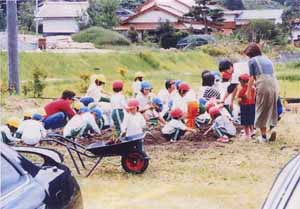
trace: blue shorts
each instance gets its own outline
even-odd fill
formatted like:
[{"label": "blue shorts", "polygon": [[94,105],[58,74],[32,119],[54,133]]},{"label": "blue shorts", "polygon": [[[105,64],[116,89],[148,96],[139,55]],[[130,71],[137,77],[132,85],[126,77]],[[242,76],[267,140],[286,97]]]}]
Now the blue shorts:
[{"label": "blue shorts", "polygon": [[241,125],[247,126],[254,125],[255,117],[255,104],[251,104],[247,105],[240,105],[241,122]]}]

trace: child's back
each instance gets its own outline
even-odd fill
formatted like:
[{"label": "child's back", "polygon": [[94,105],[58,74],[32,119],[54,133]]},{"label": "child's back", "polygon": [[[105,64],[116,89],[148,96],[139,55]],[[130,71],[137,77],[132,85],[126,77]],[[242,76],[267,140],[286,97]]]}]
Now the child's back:
[{"label": "child's back", "polygon": [[30,119],[28,120],[23,121],[17,131],[17,135],[20,134],[23,142],[29,145],[33,145],[38,143],[42,138],[46,136],[46,131],[43,126],[42,122],[36,120]]},{"label": "child's back", "polygon": [[216,118],[215,119],[213,123],[213,126],[216,128],[224,128],[227,132],[229,134],[232,136],[235,136],[236,134],[236,128],[232,122],[225,116],[224,115],[220,115]]}]

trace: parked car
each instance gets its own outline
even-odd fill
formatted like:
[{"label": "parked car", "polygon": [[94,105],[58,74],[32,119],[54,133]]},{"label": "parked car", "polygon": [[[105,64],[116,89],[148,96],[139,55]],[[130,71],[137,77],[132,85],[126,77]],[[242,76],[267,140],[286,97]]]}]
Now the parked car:
[{"label": "parked car", "polygon": [[280,172],[277,177],[262,207],[262,209],[300,209],[300,182],[299,184],[300,178],[300,155],[298,155],[288,162]]},{"label": "parked car", "polygon": [[190,35],[186,37],[179,40],[176,46],[176,48],[182,49],[183,48],[193,48],[193,47],[205,45],[211,43],[215,43],[215,38],[213,36],[209,35]]},{"label": "parked car", "polygon": [[[6,209],[61,209],[65,208],[76,209],[82,209],[83,207],[81,194],[79,186],[73,175],[67,167],[62,164],[63,159],[61,154],[53,150],[43,148],[25,147],[9,147],[3,143],[0,143],[1,159],[1,195],[0,199],[1,203],[1,208]],[[31,158],[38,159],[39,163],[34,163],[30,160],[24,157],[23,155],[33,156]]]}]

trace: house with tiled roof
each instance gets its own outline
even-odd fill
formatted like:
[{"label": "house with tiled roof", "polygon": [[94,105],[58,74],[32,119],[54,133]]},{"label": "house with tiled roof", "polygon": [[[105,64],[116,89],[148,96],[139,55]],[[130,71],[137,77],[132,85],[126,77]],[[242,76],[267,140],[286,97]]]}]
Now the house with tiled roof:
[{"label": "house with tiled roof", "polygon": [[44,35],[67,35],[79,32],[79,26],[78,19],[84,16],[84,15],[87,10],[89,5],[87,1],[79,2],[75,2],[57,1],[59,2],[46,1],[39,9],[35,17],[36,20],[42,28],[41,31]]},{"label": "house with tiled roof", "polygon": [[[134,27],[136,31],[143,33],[145,31],[153,31],[159,26],[160,22],[164,22],[169,21],[175,29],[182,30],[202,30],[204,27],[203,23],[199,21],[194,21],[188,18],[185,18],[184,15],[188,13],[195,4],[195,0],[148,0],[143,4],[136,9],[136,13],[123,21],[115,29],[119,31],[128,31],[130,27]],[[222,25],[215,25],[210,21],[208,19],[208,26],[213,29],[220,31],[226,34],[232,33],[232,31],[239,27],[249,24],[250,20],[261,19],[270,20],[276,24],[282,22],[281,18],[283,11],[282,9],[272,10],[238,10],[232,11],[225,8],[219,5],[210,5],[209,7],[212,9],[222,9],[224,13],[224,21]]]}]

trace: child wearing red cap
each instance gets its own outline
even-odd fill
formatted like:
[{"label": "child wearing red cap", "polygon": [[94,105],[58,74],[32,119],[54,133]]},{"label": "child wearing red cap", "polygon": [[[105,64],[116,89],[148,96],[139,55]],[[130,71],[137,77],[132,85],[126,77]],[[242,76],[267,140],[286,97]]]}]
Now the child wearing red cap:
[{"label": "child wearing red cap", "polygon": [[124,118],[124,109],[126,105],[125,97],[122,93],[123,87],[123,81],[117,80],[113,82],[112,86],[114,93],[111,97],[111,105],[112,113],[111,115],[115,129],[115,132],[116,136],[119,136],[121,132],[121,124]]},{"label": "child wearing red cap", "polygon": [[220,142],[226,143],[229,142],[229,138],[235,136],[236,134],[236,129],[232,122],[225,116],[221,114],[221,113],[218,107],[216,106],[211,106],[208,111],[210,115],[213,122],[212,126],[203,134],[206,135],[207,135],[209,131],[213,130],[215,134],[218,138],[217,141]]},{"label": "child wearing red cap", "polygon": [[184,124],[182,120],[184,114],[182,110],[178,108],[176,108],[172,110],[170,114],[171,114],[172,119],[166,123],[166,125],[162,128],[162,132],[163,136],[171,142],[175,142],[180,139],[180,137],[184,135],[186,132],[187,131],[191,132],[195,132],[195,129],[189,128]]},{"label": "child wearing red cap", "polygon": [[127,104],[126,111],[127,109],[127,115],[126,113],[123,121],[121,125],[121,136],[125,136],[125,140],[129,141],[140,137],[144,135],[143,129],[146,128],[146,122],[143,116],[139,111],[139,104],[138,100],[134,99],[130,99]]},{"label": "child wearing red cap", "polygon": [[255,111],[255,90],[252,86],[251,95],[248,99],[246,95],[246,94],[248,86],[248,82],[250,78],[251,77],[247,74],[241,74],[239,77],[240,87],[239,85],[237,96],[238,94],[238,101],[240,105],[241,123],[244,127],[245,137],[249,139],[253,133],[254,129]]}]

